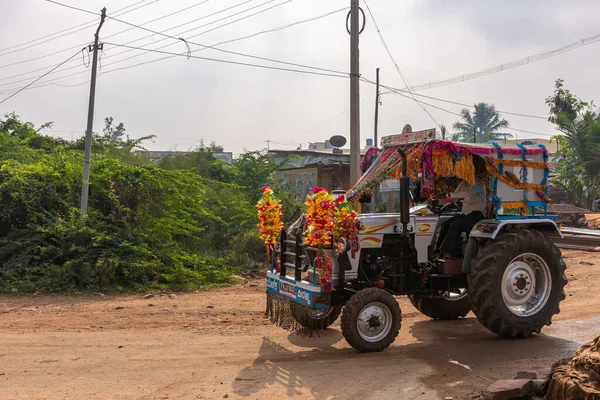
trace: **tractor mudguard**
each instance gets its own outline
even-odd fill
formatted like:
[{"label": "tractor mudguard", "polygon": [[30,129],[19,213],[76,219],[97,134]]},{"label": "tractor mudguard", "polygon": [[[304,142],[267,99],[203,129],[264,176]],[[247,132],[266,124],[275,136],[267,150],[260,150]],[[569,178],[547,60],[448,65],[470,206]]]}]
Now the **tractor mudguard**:
[{"label": "tractor mudguard", "polygon": [[516,218],[499,220],[491,219],[482,220],[477,223],[469,234],[469,239],[463,260],[462,273],[469,273],[471,270],[471,260],[477,253],[477,247],[478,239],[494,240],[502,231],[511,227],[535,229],[540,231],[544,231],[550,233],[557,233],[562,239],[563,235],[554,221],[548,218]]}]

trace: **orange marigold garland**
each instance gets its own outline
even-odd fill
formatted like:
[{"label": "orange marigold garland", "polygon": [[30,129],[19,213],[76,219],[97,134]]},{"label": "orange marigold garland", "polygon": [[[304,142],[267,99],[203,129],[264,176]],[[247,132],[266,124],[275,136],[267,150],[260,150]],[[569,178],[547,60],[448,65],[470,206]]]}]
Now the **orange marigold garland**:
[{"label": "orange marigold garland", "polygon": [[351,256],[354,258],[359,249],[358,232],[357,212],[352,209],[350,202],[346,201],[345,196],[341,195],[336,200],[336,207],[334,224],[333,235],[336,239],[340,237],[347,238],[351,244]]},{"label": "orange marigold garland", "polygon": [[[269,265],[272,263],[272,254],[277,243],[277,239],[283,227],[281,201],[275,197],[272,189],[267,186],[262,187],[263,198],[259,200],[256,206],[260,222],[257,226],[260,230],[260,238],[264,241],[266,248]],[[277,264],[275,268],[279,268]]]},{"label": "orange marigold garland", "polygon": [[307,198],[306,205],[307,206],[306,219],[305,241],[307,245],[317,247],[317,256],[315,260],[319,275],[322,287],[327,291],[333,290],[333,286],[331,276],[332,273],[331,262],[323,248],[332,246],[332,238],[335,213],[336,209],[334,200],[332,195],[327,192],[325,188],[313,187],[313,194]]}]

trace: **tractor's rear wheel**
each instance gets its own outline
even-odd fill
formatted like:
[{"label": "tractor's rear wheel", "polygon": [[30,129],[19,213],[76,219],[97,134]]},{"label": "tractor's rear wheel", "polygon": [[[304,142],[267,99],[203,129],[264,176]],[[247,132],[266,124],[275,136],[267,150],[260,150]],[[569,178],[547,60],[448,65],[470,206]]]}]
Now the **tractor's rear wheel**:
[{"label": "tractor's rear wheel", "polygon": [[327,328],[337,320],[340,315],[342,310],[342,306],[333,306],[326,309],[310,309],[306,307],[296,307],[294,311],[294,318],[302,327],[311,329],[318,326],[323,329]]},{"label": "tractor's rear wheel", "polygon": [[359,291],[349,299],[344,308],[341,321],[342,333],[347,342],[355,349],[361,352],[370,352],[381,351],[389,346],[395,339],[399,332],[401,325],[401,313],[399,305],[395,298],[389,292],[376,288],[368,288]]},{"label": "tractor's rear wheel", "polygon": [[462,317],[465,317],[471,309],[471,305],[467,295],[466,289],[461,289],[461,293],[449,293],[445,296],[439,297],[434,297],[415,294],[408,295],[409,298],[414,307],[423,314],[433,319],[440,320],[455,320]]},{"label": "tractor's rear wheel", "polygon": [[559,304],[565,298],[564,287],[567,282],[565,271],[566,267],[559,250],[552,241],[538,231],[522,229],[517,231],[503,234],[496,239],[488,242],[479,250],[471,265],[471,271],[468,277],[468,292],[473,311],[482,325],[492,332],[508,338],[527,337],[534,333],[540,333],[543,326],[550,325],[552,316],[560,312]]}]

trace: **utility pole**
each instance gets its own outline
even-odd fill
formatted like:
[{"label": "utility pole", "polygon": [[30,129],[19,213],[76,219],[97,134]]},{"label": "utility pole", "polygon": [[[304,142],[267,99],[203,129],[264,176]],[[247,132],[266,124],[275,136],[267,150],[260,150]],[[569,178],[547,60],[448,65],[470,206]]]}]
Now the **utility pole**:
[{"label": "utility pole", "polygon": [[379,80],[379,74],[380,68],[376,68],[376,99],[375,106],[374,127],[374,146],[378,148],[378,110],[380,101]]},{"label": "utility pole", "polygon": [[97,64],[99,44],[99,32],[105,20],[106,14],[106,8],[101,9],[101,19],[96,32],[93,48],[93,56],[91,76],[89,101],[87,122],[87,126],[85,142],[84,168],[81,197],[81,213],[86,215],[88,205],[89,181],[91,157],[92,137],[95,95],[97,71]]},{"label": "utility pole", "polygon": [[350,147],[351,151],[350,158],[350,186],[354,185],[360,177],[360,111],[359,80],[360,76],[359,67],[359,0],[351,0],[350,19],[350,60],[351,64],[350,71]]},{"label": "utility pole", "polygon": [[474,125],[473,132],[473,143],[477,143],[476,128]]}]

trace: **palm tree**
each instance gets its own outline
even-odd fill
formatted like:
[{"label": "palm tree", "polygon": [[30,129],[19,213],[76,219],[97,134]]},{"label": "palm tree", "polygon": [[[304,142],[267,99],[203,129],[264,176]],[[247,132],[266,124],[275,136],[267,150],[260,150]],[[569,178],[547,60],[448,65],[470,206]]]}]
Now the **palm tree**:
[{"label": "palm tree", "polygon": [[[560,143],[566,144],[568,146],[561,146],[565,157],[565,167],[569,170],[572,177],[581,179],[582,189],[586,191],[586,207],[591,210],[594,208],[596,196],[600,187],[600,113],[588,111],[584,114],[580,114],[574,117],[573,114],[563,113],[556,115],[555,120],[558,130],[565,135],[558,138]],[[561,182],[559,179],[559,184],[564,187],[566,182]]]},{"label": "palm tree", "polygon": [[483,143],[498,140],[513,136],[510,134],[500,132],[504,129],[510,126],[510,123],[497,112],[494,105],[483,103],[474,104],[475,109],[472,115],[469,109],[462,109],[460,113],[462,121],[457,122],[452,126],[456,133],[452,138],[459,141]]}]

